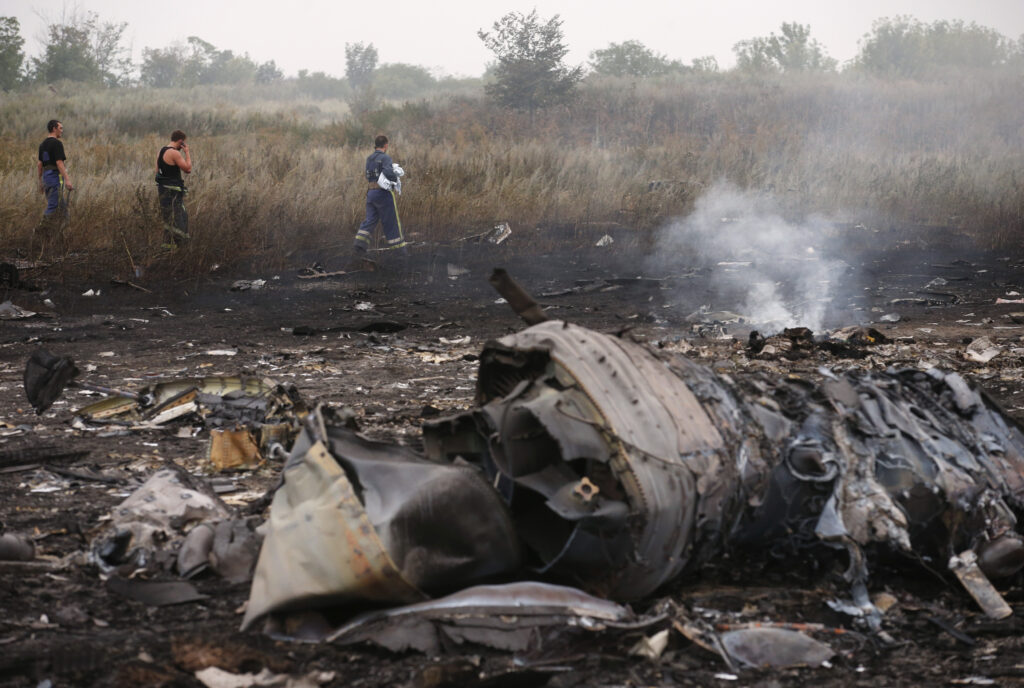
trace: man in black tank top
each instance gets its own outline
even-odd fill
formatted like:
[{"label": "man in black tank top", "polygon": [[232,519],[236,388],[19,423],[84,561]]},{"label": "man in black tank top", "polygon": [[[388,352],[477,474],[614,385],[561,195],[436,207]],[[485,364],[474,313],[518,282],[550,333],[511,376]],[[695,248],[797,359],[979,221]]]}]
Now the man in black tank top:
[{"label": "man in black tank top", "polygon": [[184,196],[187,191],[183,181],[182,172],[189,174],[192,170],[192,163],[184,132],[176,129],[171,135],[171,141],[160,150],[157,159],[157,171],[156,180],[164,228],[174,247],[189,238],[187,213],[183,203]]}]

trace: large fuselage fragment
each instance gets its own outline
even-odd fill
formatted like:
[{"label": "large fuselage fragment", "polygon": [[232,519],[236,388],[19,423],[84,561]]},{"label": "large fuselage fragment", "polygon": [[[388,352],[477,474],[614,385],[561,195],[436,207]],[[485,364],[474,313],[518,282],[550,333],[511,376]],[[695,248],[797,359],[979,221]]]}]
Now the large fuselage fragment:
[{"label": "large fuselage fragment", "polygon": [[849,551],[849,580],[862,580],[868,575],[863,547],[882,542],[913,556],[949,557],[971,547],[977,550],[988,575],[1004,575],[1024,565],[1024,551],[1015,528],[1024,493],[1024,438],[1019,427],[955,373],[911,370],[876,372],[853,370],[840,377],[826,370],[813,379],[739,372],[721,376],[690,360],[564,322],[548,321],[489,344],[482,353],[476,408],[460,417],[426,423],[423,434],[428,457],[445,462],[460,457],[480,465],[504,495],[535,570],[618,599],[640,598],[680,573],[689,562],[721,554],[728,546],[768,547],[783,553],[825,545]]},{"label": "large fuselage fragment", "polygon": [[[1024,494],[1024,434],[996,406],[957,375],[932,370],[821,372],[812,378],[738,371],[725,377],[683,357],[563,322],[547,321],[487,345],[482,353],[475,409],[423,425],[425,458],[401,447],[367,443],[325,423],[320,438],[300,437],[285,469],[285,486],[274,502],[246,620],[300,601],[373,599],[406,602],[494,579],[544,578],[624,601],[644,597],[694,564],[738,547],[767,549],[784,555],[801,550],[846,550],[849,562],[846,578],[862,586],[868,574],[867,554],[875,543],[914,556],[947,557],[971,550],[988,576],[1009,575],[1024,566],[1024,547],[1015,529]],[[305,590],[295,584],[284,561],[325,573],[334,566],[359,566],[359,571],[322,576]],[[319,480],[350,485],[344,489],[312,486]],[[361,525],[340,523],[354,512]],[[380,565],[365,566],[370,550]],[[356,547],[355,556],[338,553]]]}]

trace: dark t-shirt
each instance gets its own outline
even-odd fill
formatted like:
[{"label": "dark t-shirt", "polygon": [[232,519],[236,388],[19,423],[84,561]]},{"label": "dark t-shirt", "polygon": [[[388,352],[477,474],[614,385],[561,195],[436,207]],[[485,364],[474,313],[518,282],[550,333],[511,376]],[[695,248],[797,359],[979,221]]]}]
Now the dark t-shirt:
[{"label": "dark t-shirt", "polygon": [[38,160],[45,166],[56,166],[56,162],[66,160],[63,144],[60,140],[54,137],[47,137],[39,146]]}]

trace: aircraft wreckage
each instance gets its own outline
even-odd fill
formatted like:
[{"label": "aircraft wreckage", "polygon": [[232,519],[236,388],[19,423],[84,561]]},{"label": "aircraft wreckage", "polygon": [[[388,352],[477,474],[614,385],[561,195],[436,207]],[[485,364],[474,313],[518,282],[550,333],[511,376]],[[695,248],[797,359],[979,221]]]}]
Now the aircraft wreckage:
[{"label": "aircraft wreckage", "polygon": [[[893,552],[927,569],[951,571],[989,616],[1001,618],[1013,613],[989,580],[1009,576],[1024,568],[1024,540],[1017,527],[1024,506],[1024,432],[988,396],[958,375],[933,369],[820,371],[816,378],[739,371],[721,375],[681,355],[561,321],[548,321],[535,302],[500,270],[491,281],[530,327],[483,347],[473,409],[423,423],[421,448],[368,440],[353,429],[351,420],[324,406],[308,411],[294,391],[219,377],[165,384],[89,406],[89,418],[121,414],[127,423],[153,423],[188,402],[212,422],[226,408],[228,421],[302,425],[288,453],[266,522],[243,624],[293,638],[347,642],[370,640],[388,647],[438,651],[441,636],[519,650],[537,629],[570,621],[579,627],[635,627],[640,621],[621,603],[649,597],[665,584],[710,560],[737,552],[840,560],[853,598],[837,605],[877,630],[880,618],[867,593],[872,557]],[[219,526],[160,540],[188,544],[179,555],[158,557],[185,575],[200,568],[210,550],[235,581],[247,578],[256,546],[250,525],[217,510]],[[36,408],[46,408],[78,374],[71,361],[39,353],[26,369],[26,390]],[[122,550],[138,558],[143,538],[126,526],[97,540],[97,557],[110,566],[123,564]],[[126,501],[117,518],[135,518]]]},{"label": "aircraft wreckage", "polygon": [[[499,615],[547,608],[613,624],[630,621],[604,602],[642,599],[689,569],[728,552],[762,550],[779,555],[845,556],[852,599],[844,605],[876,628],[878,616],[866,593],[872,555],[895,551],[928,567],[950,569],[991,617],[1012,613],[988,579],[1011,575],[1024,567],[1024,543],[1016,525],[1024,504],[1024,433],[991,399],[956,374],[930,370],[849,371],[841,376],[820,368],[820,379],[739,372],[723,376],[684,357],[561,321],[548,321],[529,297],[499,271],[492,282],[532,327],[487,344],[481,354],[474,409],[424,423],[422,449],[366,440],[323,407],[310,413],[290,452],[271,509],[242,627],[265,620],[274,633],[347,642],[372,638],[390,647],[436,649],[436,643],[369,632],[393,618],[399,627],[411,622],[400,612],[371,612],[332,632],[333,624],[362,609],[407,604],[435,622],[495,611],[483,628],[493,636]],[[325,613],[318,631],[299,630],[310,609]],[[572,587],[512,587],[494,584],[525,579]]]}]

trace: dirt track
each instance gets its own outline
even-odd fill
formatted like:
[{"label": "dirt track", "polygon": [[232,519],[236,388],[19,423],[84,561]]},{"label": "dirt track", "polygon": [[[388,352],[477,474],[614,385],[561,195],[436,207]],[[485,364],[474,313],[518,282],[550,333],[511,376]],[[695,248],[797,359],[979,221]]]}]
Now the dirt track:
[{"label": "dirt track", "polygon": [[[668,650],[657,662],[629,657],[629,643],[593,637],[521,658],[474,648],[438,659],[373,650],[286,644],[237,630],[248,587],[206,577],[196,583],[208,600],[154,609],[107,591],[95,569],[72,558],[103,524],[103,517],[153,470],[169,459],[197,474],[208,473],[205,432],[189,438],[170,432],[86,437],[68,425],[74,409],[93,398],[72,389],[42,417],[34,416],[20,388],[24,363],[36,346],[73,357],[88,381],[131,388],[156,378],[249,372],[296,385],[307,402],[352,407],[365,434],[415,441],[422,418],[470,406],[481,343],[522,327],[486,282],[492,267],[505,266],[546,308],[549,316],[663,345],[692,348],[688,354],[721,370],[749,366],[800,373],[819,367],[937,365],[962,371],[981,383],[1019,420],[1024,419],[1024,326],[1007,317],[1024,305],[995,305],[995,299],[1024,290],[1020,259],[978,254],[939,255],[911,249],[843,258],[855,269],[827,317],[827,327],[869,323],[886,313],[899,312],[900,322],[873,325],[896,342],[866,349],[864,359],[840,359],[821,350],[801,361],[749,357],[744,350],[750,324],[725,324],[735,339],[717,338],[717,327],[686,319],[703,304],[715,311],[740,311],[727,290],[707,288],[713,265],[653,274],[630,252],[589,247],[565,253],[519,257],[503,250],[480,247],[456,252],[416,252],[410,266],[337,278],[301,280],[296,266],[275,274],[238,274],[176,284],[141,283],[152,292],[68,278],[65,285],[43,270],[27,277],[45,291],[12,290],[8,298],[47,317],[5,321],[0,326],[0,451],[6,452],[0,475],[0,520],[7,531],[32,534],[42,563],[68,558],[66,567],[0,565],[0,682],[28,686],[48,678],[56,685],[199,685],[193,672],[212,665],[238,674],[266,669],[298,676],[314,669],[334,671],[337,686],[704,685],[721,683],[722,661],[673,633]],[[982,675],[1004,685],[1024,680],[1023,593],[1020,575],[1000,587],[1017,614],[1004,622],[988,622],[965,593],[905,561],[892,561],[872,573],[872,593],[889,593],[897,600],[884,619],[891,645],[853,633],[829,638],[840,652],[829,668],[742,672],[737,685],[923,685]],[[810,622],[852,629],[850,621],[824,604],[843,593],[835,567],[795,561],[763,565],[736,555],[663,592],[690,608],[716,610],[736,621]],[[233,477],[240,489],[223,497],[243,509],[277,481],[276,465]],[[986,335],[1004,350],[986,365],[963,359],[967,342]],[[935,276],[949,280],[942,296],[917,294]],[[230,291],[234,279],[267,279],[261,289]],[[54,474],[40,463],[107,479],[98,480]],[[90,451],[84,458],[46,459],[69,449]],[[741,291],[742,271],[731,282]],[[924,303],[891,303],[909,297]]]}]

